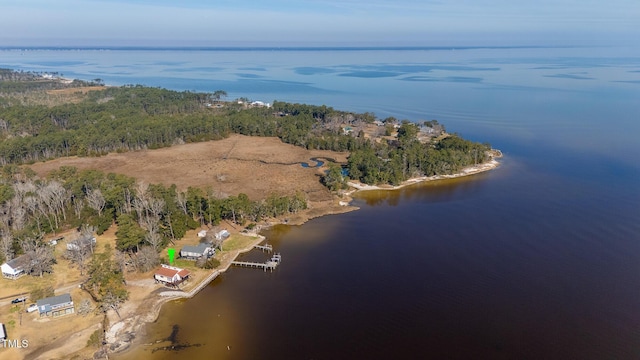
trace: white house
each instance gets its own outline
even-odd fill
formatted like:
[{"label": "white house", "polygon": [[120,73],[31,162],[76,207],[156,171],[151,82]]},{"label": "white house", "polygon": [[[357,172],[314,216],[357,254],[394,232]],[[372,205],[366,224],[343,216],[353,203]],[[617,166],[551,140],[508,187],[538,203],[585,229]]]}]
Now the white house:
[{"label": "white house", "polygon": [[266,103],[261,101],[254,101],[250,103],[251,106],[256,107],[265,107],[270,108],[271,106],[271,104],[270,103]]},{"label": "white house", "polygon": [[23,256],[18,257],[8,261],[0,266],[3,277],[11,279],[16,279],[25,274],[24,268],[25,262],[29,260],[23,255]]},{"label": "white house", "polygon": [[168,285],[176,286],[187,279],[190,275],[190,272],[188,270],[170,266],[168,265],[162,264],[160,268],[154,273],[154,279],[158,282]]}]

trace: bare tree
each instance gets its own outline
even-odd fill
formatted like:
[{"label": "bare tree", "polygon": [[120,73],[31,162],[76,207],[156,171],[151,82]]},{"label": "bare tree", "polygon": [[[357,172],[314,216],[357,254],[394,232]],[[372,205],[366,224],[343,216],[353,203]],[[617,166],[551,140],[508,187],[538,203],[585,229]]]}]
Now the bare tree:
[{"label": "bare tree", "polygon": [[[53,189],[54,188],[49,187],[47,183],[42,183],[38,188],[37,193],[38,199],[42,205],[38,206],[39,209],[47,218],[52,215],[55,225],[51,224],[52,229],[57,229],[59,224],[59,220],[56,209],[56,204],[54,199],[55,195]],[[47,212],[43,211],[46,207]]]},{"label": "bare tree", "polygon": [[51,192],[55,210],[57,214],[61,213],[65,221],[66,219],[66,207],[67,203],[70,199],[69,192],[60,182],[56,181],[51,181],[48,185],[49,191]]},{"label": "bare tree", "polygon": [[87,224],[82,224],[79,237],[75,240],[69,242],[64,257],[73,263],[77,265],[77,266],[83,276],[87,265],[87,261],[91,258],[94,252],[95,244],[95,240],[94,233],[96,228]]},{"label": "bare tree", "polygon": [[84,316],[88,315],[92,310],[92,308],[91,301],[88,299],[83,299],[78,308],[78,314]]},{"label": "bare tree", "polygon": [[75,215],[79,218],[84,207],[84,201],[80,198],[73,196],[71,200]]},{"label": "bare tree", "polygon": [[20,198],[18,199],[23,199],[26,195],[30,193],[33,194],[36,192],[37,188],[34,183],[30,180],[28,180],[24,182],[17,182],[13,184],[14,194],[14,196]]},{"label": "bare tree", "polygon": [[95,232],[97,228],[88,224],[82,224],[80,228],[80,236],[85,239],[93,239],[94,235]]},{"label": "bare tree", "polygon": [[137,182],[135,189],[135,196],[133,200],[133,207],[138,214],[139,219],[144,215],[146,215],[148,208],[148,201],[150,197],[148,190],[148,185],[143,182]]},{"label": "bare tree", "polygon": [[128,292],[125,296],[122,292],[111,291],[107,291],[102,297],[101,302],[101,307],[105,313],[109,310],[114,310],[117,315],[120,320],[122,316],[118,313],[122,303],[126,301],[128,297]]},{"label": "bare tree", "polygon": [[46,272],[50,273],[53,271],[53,267],[52,267],[55,262],[55,258],[52,247],[44,245],[37,247],[33,253],[33,259],[31,269],[31,273],[37,274],[41,277],[45,271]]},{"label": "bare tree", "polygon": [[9,204],[7,203],[3,203],[5,204],[0,204],[0,224],[2,224],[4,228],[10,228],[12,223],[11,209]]},{"label": "bare tree", "polygon": [[151,270],[157,266],[160,262],[159,256],[156,250],[149,246],[142,246],[136,254],[135,259],[136,267],[138,271],[142,272],[146,272]]},{"label": "bare tree", "polygon": [[97,211],[99,216],[102,216],[102,212],[106,204],[106,201],[100,189],[93,190],[89,189],[87,192],[86,197],[88,205],[93,209]]},{"label": "bare tree", "polygon": [[73,247],[74,248],[67,249],[64,255],[64,257],[77,266],[80,271],[81,275],[83,275],[87,265],[87,260],[91,259],[91,252],[88,247],[81,247],[77,248]]},{"label": "bare tree", "polygon": [[10,205],[11,225],[12,229],[19,231],[23,230],[28,221],[27,216],[27,210],[25,207],[24,203],[20,200],[14,197],[9,203]]},{"label": "bare tree", "polygon": [[6,262],[13,258],[13,237],[11,233],[5,229],[0,232],[0,254],[2,254]]},{"label": "bare tree", "polygon": [[138,213],[138,219],[139,225],[147,230],[147,234],[145,235],[145,239],[153,248],[156,252],[158,250],[162,242],[162,238],[159,232],[160,228],[160,218],[165,208],[165,202],[163,199],[151,197],[146,194],[139,194],[134,201],[134,205]]},{"label": "bare tree", "polygon": [[55,262],[55,259],[52,247],[48,246],[41,241],[41,238],[37,238],[25,237],[21,242],[21,246],[25,252],[24,256],[25,260],[24,267],[25,272],[34,275],[42,276],[46,272],[52,272],[53,270],[52,266]]},{"label": "bare tree", "polygon": [[145,234],[145,241],[156,251],[160,250],[159,249],[162,244],[162,237],[158,232],[157,228],[152,230],[148,230],[147,234]]},{"label": "bare tree", "polygon": [[121,251],[117,250],[116,249],[114,256],[114,265],[118,272],[124,273],[125,270],[127,265],[127,258],[125,253]]},{"label": "bare tree", "polygon": [[41,224],[40,222],[40,218],[38,214],[39,213],[47,219],[52,229],[53,225],[50,218],[47,214],[43,208],[43,205],[38,197],[34,196],[24,196],[23,202],[28,211],[35,218],[38,230],[38,232],[42,232]]},{"label": "bare tree", "polygon": [[188,215],[187,201],[186,194],[183,192],[179,192],[176,197],[176,201],[179,207],[181,208],[185,215]]},{"label": "bare tree", "polygon": [[222,236],[217,237],[213,232],[208,232],[205,236],[204,241],[210,244],[215,248],[221,249],[222,247],[222,243],[224,242],[225,238]]},{"label": "bare tree", "polygon": [[159,216],[163,213],[165,209],[165,204],[166,206],[164,199],[152,197],[148,199],[147,204],[147,208],[149,215],[155,217],[159,218]]}]

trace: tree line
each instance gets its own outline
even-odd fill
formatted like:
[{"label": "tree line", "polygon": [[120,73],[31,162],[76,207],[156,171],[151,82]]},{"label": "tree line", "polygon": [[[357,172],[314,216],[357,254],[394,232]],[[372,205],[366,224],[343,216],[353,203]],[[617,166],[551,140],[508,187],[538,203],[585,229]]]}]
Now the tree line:
[{"label": "tree line", "polygon": [[[7,260],[35,249],[49,247],[43,240],[43,234],[54,233],[62,229],[90,227],[90,232],[85,229],[84,234],[96,233],[100,235],[114,223],[118,224],[116,249],[134,257],[143,247],[151,247],[156,253],[172,242],[183,237],[188,230],[204,225],[215,225],[224,220],[229,220],[241,225],[297,212],[306,208],[307,204],[304,194],[300,193],[290,196],[280,196],[274,193],[261,200],[250,200],[245,193],[221,199],[213,189],[190,188],[180,192],[175,185],[145,184],[127,176],[93,170],[78,170],[73,167],[63,167],[54,171],[46,179],[38,179],[29,169],[15,166],[4,166],[0,181],[0,260]],[[83,258],[85,256],[76,254],[71,256]]]}]

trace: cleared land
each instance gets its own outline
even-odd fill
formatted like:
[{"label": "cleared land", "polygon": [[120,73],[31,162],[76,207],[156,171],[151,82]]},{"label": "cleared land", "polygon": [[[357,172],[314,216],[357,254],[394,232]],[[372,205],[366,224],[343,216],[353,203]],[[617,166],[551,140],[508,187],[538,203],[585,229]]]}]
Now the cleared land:
[{"label": "cleared land", "polygon": [[310,201],[327,201],[332,199],[330,192],[319,182],[322,168],[303,168],[299,162],[310,162],[311,157],[330,158],[344,163],[348,154],[330,151],[308,150],[281,142],[278,138],[256,137],[232,135],[224,140],[178,145],[161,149],[111,154],[101,157],[69,157],[31,165],[32,169],[41,176],[61,166],[73,166],[79,169],[93,169],[127,175],[148,183],[175,184],[181,191],[190,186],[204,188],[211,187],[222,197],[244,193],[254,200],[264,198],[272,193],[287,195],[302,190]]}]

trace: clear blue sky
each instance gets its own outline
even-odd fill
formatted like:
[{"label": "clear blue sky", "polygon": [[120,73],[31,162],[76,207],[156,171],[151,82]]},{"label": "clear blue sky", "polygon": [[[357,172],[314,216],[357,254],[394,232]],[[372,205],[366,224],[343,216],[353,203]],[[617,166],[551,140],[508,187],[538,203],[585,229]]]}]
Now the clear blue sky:
[{"label": "clear blue sky", "polygon": [[0,46],[126,45],[174,46],[261,45],[557,45],[636,43],[640,37],[640,0],[367,0],[274,0],[268,1],[246,0],[149,0],[127,1],[105,0],[0,0]]}]

